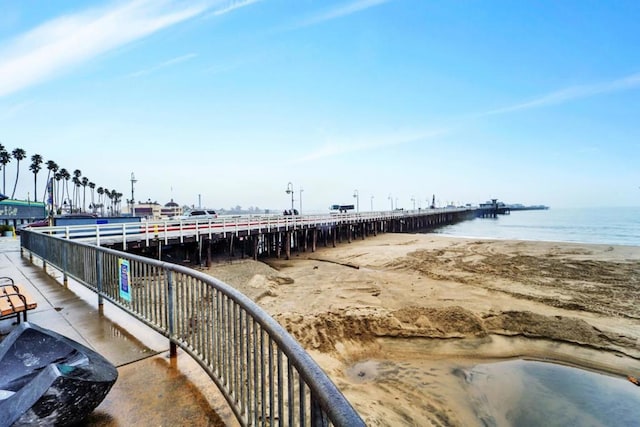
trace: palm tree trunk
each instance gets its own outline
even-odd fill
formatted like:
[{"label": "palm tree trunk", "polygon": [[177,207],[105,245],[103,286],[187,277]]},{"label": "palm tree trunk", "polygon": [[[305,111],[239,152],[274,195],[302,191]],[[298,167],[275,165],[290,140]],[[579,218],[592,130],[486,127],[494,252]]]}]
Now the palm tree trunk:
[{"label": "palm tree trunk", "polygon": [[65,180],[66,193],[67,199],[69,201],[69,205],[70,213],[72,210],[72,202],[69,196],[68,181],[69,180]]},{"label": "palm tree trunk", "polygon": [[62,200],[64,196],[63,189],[64,189],[63,185],[60,185],[60,180],[56,180],[57,182],[57,192],[56,197],[58,205],[58,208],[60,208],[63,201],[64,200]]},{"label": "palm tree trunk", "polygon": [[17,186],[19,175],[19,161],[17,161],[16,168],[16,178],[14,183],[14,187],[12,192],[11,199],[14,199],[15,193]]},{"label": "palm tree trunk", "polygon": [[46,181],[45,182],[45,187],[43,193],[43,203],[46,203],[47,193],[49,182],[51,171],[52,170],[49,170]]}]

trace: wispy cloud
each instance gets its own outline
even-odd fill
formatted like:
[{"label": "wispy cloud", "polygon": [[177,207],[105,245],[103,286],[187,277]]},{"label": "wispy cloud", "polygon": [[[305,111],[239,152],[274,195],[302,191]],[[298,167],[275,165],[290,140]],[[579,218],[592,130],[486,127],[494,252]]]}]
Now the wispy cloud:
[{"label": "wispy cloud", "polygon": [[154,66],[129,74],[128,77],[138,77],[145,76],[162,69],[181,63],[186,62],[198,56],[194,53],[190,53],[163,62]]},{"label": "wispy cloud", "polygon": [[606,82],[588,85],[575,86],[555,91],[527,101],[498,109],[488,111],[478,114],[480,116],[495,115],[536,108],[546,107],[547,106],[561,104],[575,100],[610,93],[635,89],[640,87],[640,73],[636,73],[622,78]]},{"label": "wispy cloud", "polygon": [[117,2],[107,7],[90,9],[51,20],[9,41],[0,50],[0,96],[11,94],[31,86],[51,79],[70,70],[86,61],[174,25],[202,15],[213,8],[221,14],[249,4],[246,0],[241,4],[210,0],[179,2],[171,0],[135,0],[127,3]]},{"label": "wispy cloud", "polygon": [[30,106],[35,103],[32,101],[25,101],[11,105],[9,105],[6,109],[2,110],[0,108],[0,120],[7,120],[13,118],[21,112]]},{"label": "wispy cloud", "polygon": [[382,4],[387,3],[392,0],[357,0],[346,4],[342,5],[297,23],[290,29],[300,28],[315,25],[327,21],[344,17]]},{"label": "wispy cloud", "polygon": [[384,135],[378,135],[367,137],[344,137],[332,138],[319,148],[299,158],[295,159],[296,163],[306,162],[339,155],[360,151],[367,151],[380,148],[422,141],[441,136],[447,133],[448,129],[439,129],[435,130],[418,132],[401,132]]},{"label": "wispy cloud", "polygon": [[213,11],[209,16],[219,16],[233,11],[237,9],[245,7],[261,1],[263,0],[233,0],[226,2],[227,4]]},{"label": "wispy cloud", "polygon": [[580,99],[616,92],[631,90],[640,88],[640,72],[622,78],[590,85],[584,85],[567,88],[549,93],[527,101],[501,108],[468,115],[460,117],[455,117],[449,120],[450,126],[435,130],[411,133],[398,133],[368,138],[333,138],[319,148],[308,154],[296,159],[296,162],[302,162],[340,155],[357,151],[365,151],[384,147],[421,141],[458,131],[471,120],[492,115],[500,115],[525,110],[560,104]]},{"label": "wispy cloud", "polygon": [[249,66],[259,63],[269,58],[271,54],[265,51],[259,53],[252,56],[248,56],[240,57],[234,59],[226,60],[222,63],[212,65],[206,68],[205,72],[213,74],[219,74],[226,73]]}]

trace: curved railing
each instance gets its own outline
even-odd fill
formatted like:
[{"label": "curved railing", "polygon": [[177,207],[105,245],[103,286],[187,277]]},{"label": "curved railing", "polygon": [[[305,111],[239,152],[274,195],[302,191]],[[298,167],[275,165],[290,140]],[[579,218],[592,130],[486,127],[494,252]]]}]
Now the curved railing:
[{"label": "curved railing", "polygon": [[22,247],[43,260],[98,294],[100,304],[106,299],[168,338],[173,348],[179,346],[196,360],[218,386],[242,425],[363,426],[363,420],[329,378],[291,335],[279,324],[250,299],[225,283],[189,268],[32,231],[25,231],[20,235]]}]

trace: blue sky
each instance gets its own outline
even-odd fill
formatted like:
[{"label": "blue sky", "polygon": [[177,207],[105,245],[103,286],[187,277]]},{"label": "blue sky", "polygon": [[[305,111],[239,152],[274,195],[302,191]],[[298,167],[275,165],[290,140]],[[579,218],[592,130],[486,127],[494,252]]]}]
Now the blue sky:
[{"label": "blue sky", "polygon": [[[37,153],[72,171],[77,168],[94,183],[130,195],[130,175],[136,173],[135,199],[170,200],[215,208],[236,206],[284,209],[292,204],[286,185],[293,183],[296,209],[302,193],[303,212],[326,212],[329,205],[359,202],[360,210],[424,207],[434,194],[439,204],[479,203],[493,197],[510,203],[545,204],[555,207],[640,206],[640,1],[544,1],[310,0],[49,2],[0,0],[0,142],[8,149],[23,148],[29,157]],[[33,176],[23,160],[16,199],[33,195]],[[7,166],[7,192],[13,185],[16,161]],[[43,188],[45,170],[38,175]]]}]

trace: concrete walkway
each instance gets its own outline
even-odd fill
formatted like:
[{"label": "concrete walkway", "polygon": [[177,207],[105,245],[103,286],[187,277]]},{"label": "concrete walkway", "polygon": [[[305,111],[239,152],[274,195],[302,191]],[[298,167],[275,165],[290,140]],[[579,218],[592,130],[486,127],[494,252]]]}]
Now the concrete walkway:
[{"label": "concrete walkway", "polygon": [[[70,280],[68,288],[63,287],[61,273],[49,267],[45,273],[39,260],[34,258],[34,264],[20,254],[19,238],[0,237],[0,277],[8,276],[25,287],[36,300],[38,307],[28,313],[28,321],[62,334],[100,353],[118,368],[119,378],[106,398],[87,419],[83,425],[90,426],[233,426],[238,424],[224,399],[213,382],[190,356],[180,351],[176,359],[169,358],[169,343],[167,339],[112,305],[105,303],[103,314],[98,311],[97,296],[86,288]],[[12,330],[14,319],[0,320],[0,339]]]}]

